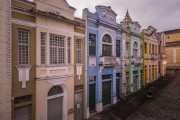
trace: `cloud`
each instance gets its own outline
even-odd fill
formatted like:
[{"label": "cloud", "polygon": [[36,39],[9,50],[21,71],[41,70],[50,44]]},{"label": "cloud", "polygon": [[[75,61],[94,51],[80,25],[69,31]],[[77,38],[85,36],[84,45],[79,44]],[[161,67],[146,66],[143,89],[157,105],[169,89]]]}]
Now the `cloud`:
[{"label": "cloud", "polygon": [[91,12],[95,12],[95,7],[96,5],[100,5],[111,6],[112,9],[118,14],[117,19],[117,21],[118,23],[123,20],[124,17],[127,9],[129,10],[129,13],[133,21],[138,21],[142,27],[142,28],[146,28],[151,25],[151,26],[155,27],[158,31],[163,31],[167,30],[180,28],[180,9],[179,4],[180,6],[180,1],[178,0],[67,0],[68,3],[72,6],[76,8],[78,10],[75,12],[75,16],[80,17],[82,16],[82,11],[84,8],[88,8]]}]

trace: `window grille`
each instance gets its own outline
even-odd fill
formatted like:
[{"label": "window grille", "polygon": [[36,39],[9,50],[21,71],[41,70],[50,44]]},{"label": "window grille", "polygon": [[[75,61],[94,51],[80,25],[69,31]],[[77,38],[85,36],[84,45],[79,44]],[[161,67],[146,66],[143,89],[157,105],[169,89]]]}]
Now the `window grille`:
[{"label": "window grille", "polygon": [[64,48],[65,44],[65,37],[63,36],[52,34],[50,34],[50,64],[64,64],[65,62],[65,46]]},{"label": "window grille", "polygon": [[14,100],[14,104],[22,103],[25,102],[33,100],[32,99],[32,95],[28,95],[24,96],[16,97]]},{"label": "window grille", "polygon": [[55,86],[51,88],[48,93],[48,96],[51,96],[63,93],[63,90],[61,86]]},{"label": "window grille", "polygon": [[76,39],[76,63],[82,63],[82,42],[79,38],[77,41]]},{"label": "window grille", "polygon": [[68,64],[72,63],[71,62],[71,39],[72,38],[68,37],[67,44],[67,49],[68,59],[67,57],[68,61]]},{"label": "window grille", "polygon": [[45,33],[41,33],[41,64],[45,64],[45,53],[47,52],[45,52],[46,38],[46,34]]},{"label": "window grille", "polygon": [[29,64],[29,31],[20,29],[18,29],[18,64],[24,66],[25,64],[25,66]]}]

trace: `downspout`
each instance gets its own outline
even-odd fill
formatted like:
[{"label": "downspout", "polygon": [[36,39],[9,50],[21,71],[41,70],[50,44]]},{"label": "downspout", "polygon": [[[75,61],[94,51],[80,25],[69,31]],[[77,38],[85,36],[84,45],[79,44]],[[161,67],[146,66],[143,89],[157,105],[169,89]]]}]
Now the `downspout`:
[{"label": "downspout", "polygon": [[87,94],[88,96],[87,90],[88,88],[87,79],[88,81],[87,76],[87,63],[88,65],[87,61],[88,63],[87,58],[87,13],[88,9],[84,9],[83,13],[84,15],[83,16],[85,19],[85,106],[84,104],[85,110],[85,119],[89,118],[89,110],[86,108],[88,108],[87,105]]}]

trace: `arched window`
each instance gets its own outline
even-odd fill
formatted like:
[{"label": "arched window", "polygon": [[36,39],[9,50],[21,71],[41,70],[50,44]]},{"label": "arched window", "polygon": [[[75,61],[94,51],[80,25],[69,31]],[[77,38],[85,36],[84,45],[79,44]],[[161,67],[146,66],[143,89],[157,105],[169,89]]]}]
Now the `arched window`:
[{"label": "arched window", "polygon": [[112,56],[112,41],[109,35],[107,34],[103,36],[102,41],[102,56]]},{"label": "arched window", "polygon": [[89,55],[95,56],[96,54],[96,35],[94,34],[89,34]]},{"label": "arched window", "polygon": [[134,58],[138,57],[138,43],[135,41],[133,44],[133,57],[136,57]]},{"label": "arched window", "polygon": [[51,88],[48,93],[48,96],[51,96],[63,93],[63,90],[61,86],[55,86]]},{"label": "arched window", "polygon": [[138,43],[135,41],[133,45],[133,48],[138,48]]}]

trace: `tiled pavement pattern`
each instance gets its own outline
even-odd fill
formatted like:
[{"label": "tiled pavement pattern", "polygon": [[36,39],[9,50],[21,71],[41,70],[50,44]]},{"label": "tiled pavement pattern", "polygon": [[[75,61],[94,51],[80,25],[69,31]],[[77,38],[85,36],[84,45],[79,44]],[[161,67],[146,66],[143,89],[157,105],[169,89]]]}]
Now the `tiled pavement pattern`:
[{"label": "tiled pavement pattern", "polygon": [[153,99],[153,100],[146,103],[129,117],[128,120],[180,120],[180,75],[178,75],[170,84],[163,89],[157,94],[156,99]]}]

